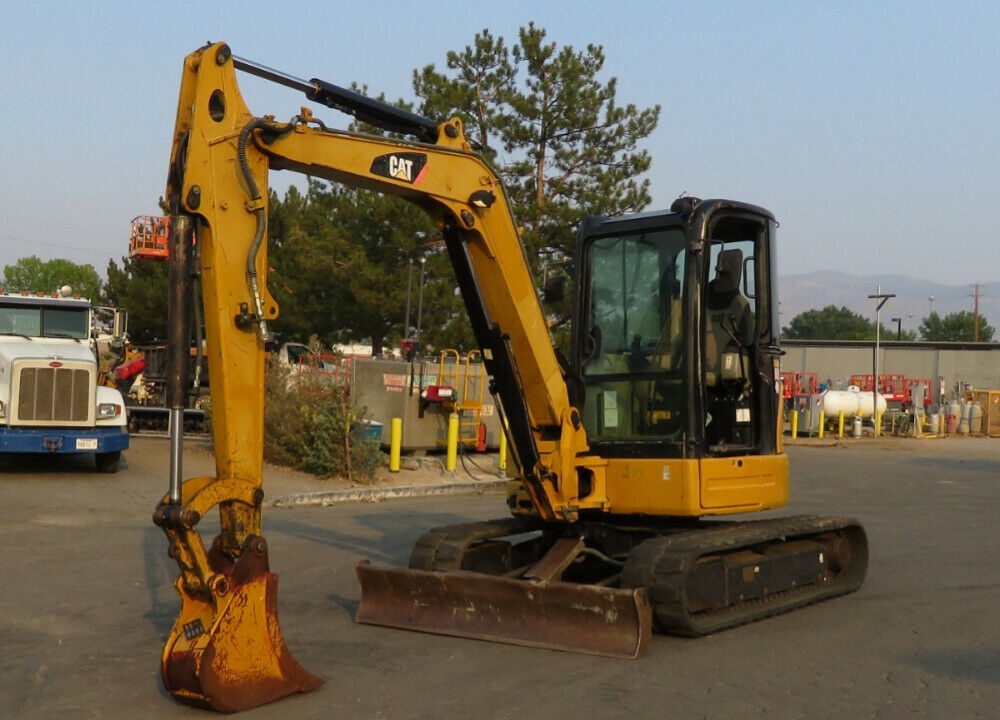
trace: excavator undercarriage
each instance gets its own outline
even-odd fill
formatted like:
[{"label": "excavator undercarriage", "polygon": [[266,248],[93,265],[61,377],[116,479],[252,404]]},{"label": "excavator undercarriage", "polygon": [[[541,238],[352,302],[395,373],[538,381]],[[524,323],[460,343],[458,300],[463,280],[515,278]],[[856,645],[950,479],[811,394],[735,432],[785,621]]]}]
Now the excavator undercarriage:
[{"label": "excavator undercarriage", "polygon": [[424,534],[415,545],[408,570],[362,562],[356,567],[362,588],[362,604],[357,616],[359,622],[600,655],[636,657],[648,646],[651,627],[664,634],[702,636],[854,591],[864,580],[867,566],[867,543],[863,527],[851,518],[800,516],[739,522],[709,521],[651,524],[648,518],[636,518],[634,522],[581,522],[556,530],[517,518],[436,528]]}]

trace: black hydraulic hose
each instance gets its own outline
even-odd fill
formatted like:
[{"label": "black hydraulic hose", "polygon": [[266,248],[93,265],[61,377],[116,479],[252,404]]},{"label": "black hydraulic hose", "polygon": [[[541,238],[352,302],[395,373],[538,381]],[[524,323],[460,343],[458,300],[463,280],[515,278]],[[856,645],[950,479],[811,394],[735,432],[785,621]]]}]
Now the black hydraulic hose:
[{"label": "black hydraulic hose", "polygon": [[249,137],[253,130],[264,123],[256,118],[242,128],[238,141],[238,160],[240,169],[248,188],[248,193],[255,206],[253,210],[256,223],[254,236],[246,260],[246,268],[249,290],[254,303],[254,312],[259,321],[259,330],[261,337],[266,339],[267,335],[266,322],[263,317],[263,310],[256,267],[256,261],[265,236],[266,222],[266,208],[260,203],[261,193],[254,179],[247,160],[246,147]]},{"label": "black hydraulic hose", "polygon": [[[257,319],[261,338],[266,341],[268,337],[267,323],[264,317],[262,300],[260,292],[256,262],[265,238],[267,223],[266,205],[261,202],[262,195],[249,166],[246,150],[248,141],[253,131],[260,127],[269,127],[275,131],[274,125],[268,121],[259,118],[255,118],[244,126],[239,135],[237,150],[240,171],[247,185],[248,194],[253,205],[253,212],[256,222],[255,232],[246,259],[246,270],[249,290],[254,304],[254,313]],[[279,133],[289,132],[294,125],[290,124],[277,129]]]}]

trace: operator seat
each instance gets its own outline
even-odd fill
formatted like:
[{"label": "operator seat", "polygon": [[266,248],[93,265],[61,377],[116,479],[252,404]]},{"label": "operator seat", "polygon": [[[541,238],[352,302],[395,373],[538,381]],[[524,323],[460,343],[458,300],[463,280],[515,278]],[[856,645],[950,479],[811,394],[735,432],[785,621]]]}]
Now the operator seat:
[{"label": "operator seat", "polygon": [[738,380],[745,377],[744,364],[740,356],[740,347],[749,343],[750,315],[750,304],[740,291],[743,255],[742,250],[736,248],[720,250],[717,260],[715,278],[708,283],[706,295],[706,328],[705,351],[706,384],[710,387],[719,386],[724,380]]},{"label": "operator seat", "polygon": [[718,255],[715,278],[706,287],[705,347],[706,417],[706,439],[710,447],[724,450],[729,444],[744,445],[750,441],[746,392],[748,386],[747,353],[745,348],[750,343],[751,306],[740,290],[743,256],[741,249],[722,249]]}]

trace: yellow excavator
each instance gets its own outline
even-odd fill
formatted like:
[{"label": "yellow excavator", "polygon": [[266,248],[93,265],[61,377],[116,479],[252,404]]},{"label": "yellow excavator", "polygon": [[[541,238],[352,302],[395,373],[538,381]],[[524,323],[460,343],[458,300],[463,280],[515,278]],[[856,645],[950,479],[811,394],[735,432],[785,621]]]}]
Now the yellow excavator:
[{"label": "yellow excavator", "polygon": [[[359,622],[618,657],[635,657],[645,649],[652,631],[699,636],[852,591],[865,579],[868,552],[865,531],[853,518],[802,516],[734,521],[731,516],[783,507],[788,496],[788,462],[782,446],[774,217],[764,209],[741,202],[680,197],[668,211],[582,221],[576,246],[572,342],[568,358],[554,347],[503,187],[491,167],[468,145],[459,118],[439,123],[317,79],[306,81],[232,55],[229,46],[218,42],[194,51],[184,62],[166,196],[171,216],[168,405],[173,416],[169,489],[153,514],[179,567],[180,614],[162,652],[163,685],[179,701],[227,712],[244,710],[323,683],[294,660],[281,635],[276,612],[277,577],[268,567],[267,542],[261,534],[264,346],[279,308],[267,289],[266,231],[269,171],[287,170],[405,198],[425,210],[442,233],[514,456],[504,519],[433,529],[416,540],[408,569],[361,561]],[[182,480],[181,421],[194,276],[202,285],[217,475]],[[307,98],[395,134],[381,137],[330,129],[304,108],[287,122],[251,115],[236,84],[239,70],[304,92]],[[207,551],[196,526],[217,505],[221,529]]]}]

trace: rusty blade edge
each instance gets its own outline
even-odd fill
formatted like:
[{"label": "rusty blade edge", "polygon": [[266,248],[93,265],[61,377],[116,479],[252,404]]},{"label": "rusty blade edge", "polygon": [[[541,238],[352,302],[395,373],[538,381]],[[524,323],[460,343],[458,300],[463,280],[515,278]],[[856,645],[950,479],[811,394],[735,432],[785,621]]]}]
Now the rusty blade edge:
[{"label": "rusty blade edge", "polygon": [[618,658],[636,658],[649,646],[652,624],[650,607],[645,589],[619,589],[557,581],[535,582],[471,572],[431,572],[360,561],[356,567],[361,587],[361,603],[355,619],[361,623],[524,646]]}]

